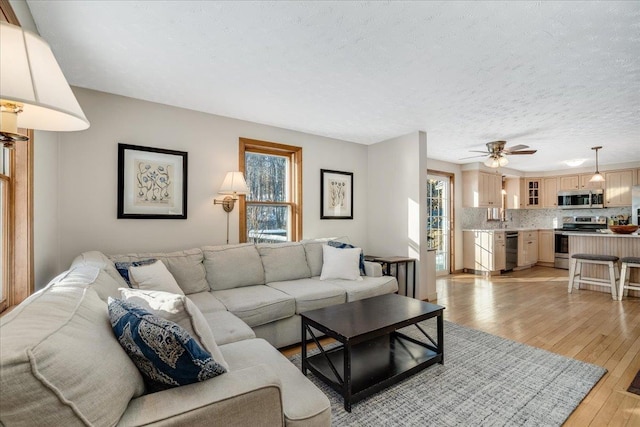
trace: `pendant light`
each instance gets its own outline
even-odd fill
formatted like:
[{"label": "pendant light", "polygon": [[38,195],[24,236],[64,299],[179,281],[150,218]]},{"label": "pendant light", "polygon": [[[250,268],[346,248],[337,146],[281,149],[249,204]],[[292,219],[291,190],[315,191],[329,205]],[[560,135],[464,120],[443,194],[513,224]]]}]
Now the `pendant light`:
[{"label": "pendant light", "polygon": [[600,174],[598,166],[598,150],[602,148],[602,146],[596,146],[598,147],[593,147],[590,149],[595,150],[596,154],[596,171],[589,181],[590,182],[603,182],[606,180],[605,179],[602,174]]}]

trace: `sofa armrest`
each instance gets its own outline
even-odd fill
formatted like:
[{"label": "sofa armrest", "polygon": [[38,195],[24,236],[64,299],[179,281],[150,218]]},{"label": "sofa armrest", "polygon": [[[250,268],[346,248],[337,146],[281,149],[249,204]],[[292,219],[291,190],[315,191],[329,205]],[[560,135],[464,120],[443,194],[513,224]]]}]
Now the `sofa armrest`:
[{"label": "sofa armrest", "polygon": [[209,380],[145,395],[131,400],[118,425],[123,426],[176,426],[180,425],[199,426],[221,425],[228,426],[273,425],[284,425],[284,417],[282,401],[281,383],[272,368],[264,364],[226,373]]},{"label": "sofa armrest", "polygon": [[364,262],[366,276],[375,277],[382,277],[382,267],[379,263],[367,261]]}]

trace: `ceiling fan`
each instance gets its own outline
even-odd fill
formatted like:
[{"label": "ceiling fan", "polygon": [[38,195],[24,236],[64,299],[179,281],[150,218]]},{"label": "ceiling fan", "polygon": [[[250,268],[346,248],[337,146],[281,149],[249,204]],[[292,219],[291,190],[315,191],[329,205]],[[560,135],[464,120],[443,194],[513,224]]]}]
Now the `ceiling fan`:
[{"label": "ceiling fan", "polygon": [[461,160],[472,158],[488,156],[487,160],[483,163],[488,167],[495,168],[504,166],[508,164],[507,155],[528,155],[536,153],[538,150],[527,150],[530,146],[519,144],[506,149],[506,141],[494,141],[486,143],[487,149],[486,151],[470,150],[470,152],[483,153],[479,155],[467,157],[460,159]]}]

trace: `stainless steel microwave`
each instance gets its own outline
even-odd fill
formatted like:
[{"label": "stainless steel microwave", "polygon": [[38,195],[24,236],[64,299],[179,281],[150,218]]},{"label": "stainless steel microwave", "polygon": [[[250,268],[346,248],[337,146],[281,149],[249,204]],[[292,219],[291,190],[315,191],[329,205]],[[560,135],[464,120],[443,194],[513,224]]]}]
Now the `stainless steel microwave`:
[{"label": "stainless steel microwave", "polygon": [[561,209],[583,209],[604,208],[604,190],[600,189],[584,189],[580,190],[559,191],[557,196],[558,200],[558,207]]}]

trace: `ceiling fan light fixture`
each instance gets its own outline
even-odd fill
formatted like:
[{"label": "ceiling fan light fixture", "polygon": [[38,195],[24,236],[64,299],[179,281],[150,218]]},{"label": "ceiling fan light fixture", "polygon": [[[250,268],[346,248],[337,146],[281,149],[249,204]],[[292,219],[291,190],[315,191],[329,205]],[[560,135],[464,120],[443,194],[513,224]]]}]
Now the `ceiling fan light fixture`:
[{"label": "ceiling fan light fixture", "polygon": [[602,148],[602,146],[598,146],[596,147],[592,147],[592,150],[595,150],[596,154],[596,169],[595,173],[588,182],[604,182],[605,180],[604,176],[599,172],[598,161],[598,150]]},{"label": "ceiling fan light fixture", "polygon": [[499,155],[493,155],[486,159],[484,163],[486,167],[492,168],[496,168],[504,166],[508,164],[508,160],[505,156]]}]

